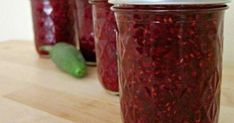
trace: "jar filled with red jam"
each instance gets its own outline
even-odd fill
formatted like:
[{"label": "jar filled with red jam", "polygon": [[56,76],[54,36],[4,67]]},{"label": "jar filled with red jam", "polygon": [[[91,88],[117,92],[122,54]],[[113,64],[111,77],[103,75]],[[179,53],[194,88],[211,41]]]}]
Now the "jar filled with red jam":
[{"label": "jar filled with red jam", "polygon": [[116,23],[114,15],[114,12],[110,9],[112,5],[108,3],[108,0],[91,0],[93,11],[94,28],[95,40],[96,55],[97,59],[97,63],[98,73],[99,79],[105,89],[111,94],[117,95],[118,93],[118,85],[117,64],[116,43]]},{"label": "jar filled with red jam", "polygon": [[96,64],[95,47],[94,38],[93,27],[92,10],[92,6],[93,5],[89,4],[89,0],[76,0],[77,14],[77,25],[78,29],[79,45],[81,51],[84,57],[87,62],[87,64],[91,65],[95,65]]},{"label": "jar filled with red jam", "polygon": [[36,48],[40,56],[44,57],[48,57],[48,52],[41,50],[41,47],[45,45],[53,45],[57,43],[58,42],[63,42],[68,43],[74,45],[76,45],[75,21],[75,15],[74,13],[76,12],[75,7],[75,1],[73,0],[31,0],[32,13],[33,19],[34,29],[34,33]]},{"label": "jar filled with red jam", "polygon": [[229,1],[217,0],[159,0],[145,0],[111,0],[110,2],[114,4],[113,10],[115,11],[116,19],[118,27],[117,48],[118,58],[121,104],[122,114],[124,123],[218,123],[220,107],[220,100],[222,65],[223,41],[223,34],[224,12],[227,7],[225,3]]}]

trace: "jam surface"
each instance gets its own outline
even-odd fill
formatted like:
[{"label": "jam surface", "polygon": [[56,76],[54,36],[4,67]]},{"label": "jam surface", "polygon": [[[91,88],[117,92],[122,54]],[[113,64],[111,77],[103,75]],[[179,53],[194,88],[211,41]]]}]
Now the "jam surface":
[{"label": "jam surface", "polygon": [[92,10],[92,7],[88,0],[76,0],[77,12],[77,19],[78,33],[80,49],[83,55],[86,60],[86,61],[91,62],[96,62],[95,49],[94,37],[93,28]]},{"label": "jam surface", "polygon": [[37,50],[40,55],[45,56],[49,54],[45,51],[41,51],[40,48],[44,45],[53,45],[58,42],[65,42],[74,45],[76,44],[75,27],[74,28],[75,20],[75,15],[74,17],[75,7],[74,0],[31,0],[32,11],[34,28],[35,37],[35,41]]},{"label": "jam surface", "polygon": [[109,5],[107,1],[101,1],[103,2],[98,1],[100,2],[93,2],[94,22],[94,28],[96,44],[97,65],[98,71],[98,75],[101,82],[105,89],[112,92],[118,92],[118,83],[117,68],[117,64],[116,43],[116,23],[114,15],[114,12],[110,10],[111,5],[110,3]]},{"label": "jam surface", "polygon": [[121,7],[115,7],[116,16],[119,33],[117,44],[119,71],[121,102],[121,106],[124,123],[218,123],[218,119],[220,107],[220,95],[222,64],[223,40],[223,17],[225,6],[218,7],[200,6],[164,6],[157,8],[152,8],[149,6],[123,6]]}]

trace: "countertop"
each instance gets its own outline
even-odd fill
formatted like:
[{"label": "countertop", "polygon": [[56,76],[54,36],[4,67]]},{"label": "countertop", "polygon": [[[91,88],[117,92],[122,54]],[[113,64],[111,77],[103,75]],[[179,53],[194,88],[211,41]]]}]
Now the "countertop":
[{"label": "countertop", "polygon": [[[89,67],[87,78],[77,79],[65,74],[56,68],[54,64],[48,59],[39,58],[36,53],[34,47],[33,42],[19,41],[11,41],[6,42],[0,43],[0,97],[0,123],[121,123],[121,118],[119,104],[119,98],[116,96],[111,96],[105,93],[98,81],[95,67]],[[220,118],[220,123],[234,123],[234,63],[228,62],[224,62],[224,67],[222,89],[221,111]]]}]

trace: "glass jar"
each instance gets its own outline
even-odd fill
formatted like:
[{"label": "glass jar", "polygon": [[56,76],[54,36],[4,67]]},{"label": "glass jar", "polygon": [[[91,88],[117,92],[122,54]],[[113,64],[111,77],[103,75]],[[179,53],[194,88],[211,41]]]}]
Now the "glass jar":
[{"label": "glass jar", "polygon": [[135,0],[110,0],[116,5],[112,8],[115,12],[118,28],[118,36],[117,45],[121,102],[121,106],[124,123],[218,123],[218,119],[220,108],[220,100],[222,65],[223,41],[223,34],[224,12],[227,7],[224,1],[217,0],[209,2],[209,0],[198,0],[194,2],[191,0],[174,0],[173,2],[167,1],[163,3],[151,0],[144,1],[140,3]]},{"label": "glass jar", "polygon": [[45,45],[53,45],[58,42],[63,42],[68,43],[74,45],[76,45],[76,40],[75,25],[74,27],[75,21],[75,14],[74,16],[75,11],[75,7],[74,0],[31,0],[32,14],[33,17],[34,31],[35,42],[36,48],[40,56],[44,56],[44,57],[48,56],[48,52],[41,50],[41,47]]},{"label": "glass jar", "polygon": [[103,86],[107,91],[108,93],[116,95],[118,94],[118,85],[117,64],[116,43],[116,23],[113,10],[112,12],[111,9],[111,4],[108,3],[108,0],[90,0],[91,4],[92,2],[93,8],[94,29],[95,37],[96,56],[97,58],[97,66],[99,79]]},{"label": "glass jar", "polygon": [[76,0],[77,12],[77,25],[78,29],[79,45],[81,51],[84,57],[87,62],[87,64],[91,65],[95,65],[96,64],[95,47],[94,38],[93,27],[92,10],[92,6],[90,5],[88,0]]}]

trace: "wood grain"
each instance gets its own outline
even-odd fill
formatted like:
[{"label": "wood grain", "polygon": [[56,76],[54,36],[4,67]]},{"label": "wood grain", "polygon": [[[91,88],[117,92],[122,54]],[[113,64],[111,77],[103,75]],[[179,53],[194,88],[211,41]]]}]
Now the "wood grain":
[{"label": "wood grain", "polygon": [[26,88],[23,90],[17,91],[6,96],[5,97],[40,110],[42,110],[59,117],[80,123],[103,123],[101,122],[109,123],[113,123],[120,122],[120,120],[112,120],[115,119],[120,119],[118,109],[118,102],[116,105],[115,103],[103,100],[99,100],[99,98],[92,98],[88,96],[84,93],[79,95],[68,94],[61,91],[59,91],[51,89],[38,86],[31,86],[33,87]]},{"label": "wood grain", "polygon": [[[58,70],[50,60],[46,59],[42,59],[38,57],[34,49],[33,42],[19,41],[12,41],[0,43],[0,123],[121,123],[121,118],[119,104],[119,98],[115,96],[111,96],[105,93],[101,85],[99,84],[96,73],[96,68],[94,67],[89,68],[89,72],[87,77],[82,79],[76,79]],[[234,123],[234,63],[225,60],[224,65],[222,91],[221,110],[220,119],[220,123]]]}]

